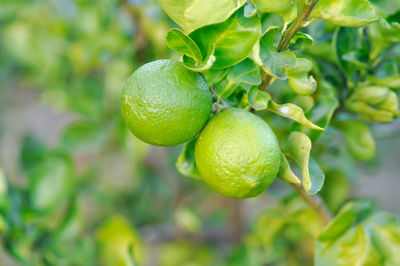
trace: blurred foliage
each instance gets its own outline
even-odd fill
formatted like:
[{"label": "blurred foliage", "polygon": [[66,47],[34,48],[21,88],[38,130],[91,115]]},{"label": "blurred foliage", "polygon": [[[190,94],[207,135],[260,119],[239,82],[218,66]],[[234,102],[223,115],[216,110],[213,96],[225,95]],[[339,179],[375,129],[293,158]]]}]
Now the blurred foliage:
[{"label": "blurred foliage", "polygon": [[[360,18],[347,9],[345,17],[335,18],[334,1],[327,0],[312,16],[328,20],[316,20],[292,39],[291,51],[277,52],[275,37],[280,34],[283,26],[293,20],[294,7],[283,7],[288,0],[274,7],[275,14],[266,14],[266,1],[257,1],[240,10],[245,1],[193,1],[194,8],[181,14],[173,13],[170,1],[158,1],[173,20],[169,19],[155,0],[2,0],[0,4],[0,115],[13,108],[11,99],[20,91],[37,95],[36,102],[73,118],[64,128],[55,145],[28,130],[18,137],[17,172],[0,160],[0,227],[1,241],[0,264],[25,265],[311,265],[315,256],[315,265],[334,265],[339,256],[344,265],[400,265],[398,254],[400,233],[396,218],[386,213],[377,212],[367,203],[348,203],[356,160],[370,160],[375,155],[375,142],[370,130],[372,122],[391,122],[398,114],[397,91],[400,87],[399,0],[372,0],[380,20],[362,28],[335,27],[331,22],[348,27],[375,20],[369,9]],[[311,193],[319,192],[331,211],[339,214],[325,230],[316,214],[283,184],[278,182],[259,198],[239,202],[218,196],[195,178],[191,179],[181,177],[175,167],[184,175],[198,177],[192,154],[194,142],[189,142],[180,154],[178,149],[152,148],[135,138],[121,122],[119,100],[122,84],[132,71],[144,63],[158,58],[179,57],[177,53],[168,50],[167,46],[183,55],[183,61],[187,67],[201,71],[215,90],[219,103],[260,111],[259,115],[268,121],[284,147],[288,139],[291,148],[284,152],[290,164],[297,163],[290,174],[279,177],[296,183],[295,173],[305,172]],[[201,6],[208,11],[216,9],[216,3],[227,12],[212,12],[207,21],[200,16],[184,27],[186,32],[168,29],[182,24],[185,17],[198,14],[196,7]],[[264,93],[256,88],[261,82],[262,70],[278,79]],[[255,50],[252,44],[260,37],[260,55],[249,58],[248,54]],[[310,144],[307,151],[300,156],[300,145]],[[0,120],[0,137],[8,130]],[[358,124],[350,129],[348,124],[356,119]],[[338,114],[338,104],[347,110]],[[219,69],[210,69],[216,61]],[[333,127],[327,127],[334,117]],[[364,261],[352,261],[355,256]]]}]

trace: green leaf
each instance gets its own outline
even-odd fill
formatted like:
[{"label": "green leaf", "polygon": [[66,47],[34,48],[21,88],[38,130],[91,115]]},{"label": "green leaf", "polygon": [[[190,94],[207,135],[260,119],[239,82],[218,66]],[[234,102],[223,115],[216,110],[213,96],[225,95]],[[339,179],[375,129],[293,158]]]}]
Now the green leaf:
[{"label": "green leaf", "polygon": [[[376,59],[381,52],[386,49],[393,44],[400,42],[400,19],[392,21],[390,19],[386,20],[384,18],[380,17],[376,23],[370,25],[367,32],[369,39],[371,43],[370,55],[371,59]],[[400,14],[398,11],[397,16]],[[396,14],[393,15],[396,17]]]},{"label": "green leaf", "polygon": [[283,80],[287,79],[287,66],[295,67],[296,63],[296,57],[293,52],[289,51],[278,52],[275,43],[276,38],[280,32],[278,28],[274,26],[270,26],[263,35],[260,40],[260,44],[256,52],[255,51],[256,62],[260,64],[263,68],[265,72],[274,77]]},{"label": "green leaf", "polygon": [[207,55],[215,55],[215,61],[212,67],[215,68],[227,68],[240,62],[250,55],[254,45],[261,34],[261,24],[258,17],[246,18],[243,13],[243,8],[242,8],[234,13],[229,19],[222,23],[211,25],[198,29],[190,34],[189,37],[193,39],[203,53],[203,58],[207,58]]},{"label": "green leaf", "polygon": [[309,73],[312,69],[312,63],[310,60],[303,58],[297,58],[295,67],[287,66],[288,81],[289,85],[293,92],[299,95],[310,95],[315,92],[317,88],[317,84],[315,80],[312,75],[309,75]]},{"label": "green leaf", "polygon": [[68,198],[71,190],[72,182],[72,164],[69,158],[63,155],[51,154],[46,157],[41,163],[35,167],[28,176],[28,180],[29,184],[28,189],[30,202],[33,209],[40,212],[51,212],[58,208],[63,201]]},{"label": "green leaf", "polygon": [[301,167],[302,171],[302,181],[305,191],[312,195],[316,194],[322,187],[324,182],[325,176],[323,172],[318,165],[310,156],[312,145],[311,141],[308,136],[302,133],[294,131],[290,134],[285,147],[285,153],[297,162],[297,164]]},{"label": "green leaf", "polygon": [[296,105],[291,103],[283,104],[282,105],[278,104],[273,101],[271,101],[269,105],[268,110],[277,114],[284,117],[291,119],[308,128],[315,130],[324,130],[324,129],[314,124],[306,118],[302,109]]},{"label": "green leaf", "polygon": [[357,159],[362,161],[366,161],[372,159],[375,154],[375,141],[369,128],[366,124],[356,120],[340,120],[335,122],[334,126],[335,126],[341,129],[344,135],[346,145],[350,153]]},{"label": "green leaf", "polygon": [[364,26],[373,22],[377,20],[378,18],[372,5],[366,0],[320,0],[315,10],[311,13],[311,18],[322,18],[338,26],[349,27],[359,27]]},{"label": "green leaf", "polygon": [[398,76],[388,76],[390,77],[381,78],[374,76],[368,76],[367,79],[368,81],[373,83],[375,85],[389,88],[394,89],[400,89],[400,75]]},{"label": "green leaf", "polygon": [[184,145],[180,154],[176,162],[176,167],[179,172],[183,175],[189,177],[195,178],[197,179],[201,179],[201,178],[195,163],[194,156],[195,145],[197,140],[197,138],[195,138]]},{"label": "green leaf", "polygon": [[193,59],[184,55],[183,58],[183,63],[186,68],[195,72],[203,72],[209,70],[213,65],[216,59],[214,55],[211,54],[206,56],[206,60],[205,60],[199,64]]},{"label": "green leaf", "polygon": [[106,265],[130,265],[126,263],[131,260],[132,257],[139,265],[142,265],[142,244],[138,234],[134,228],[132,227],[127,219],[121,215],[114,215],[107,219],[96,231],[96,237],[99,249],[100,261]]},{"label": "green leaf", "polygon": [[243,84],[253,85],[257,85],[261,84],[261,75],[259,66],[254,63],[249,57],[238,64],[233,66],[227,70],[227,74],[224,79],[215,85],[215,90],[220,98],[225,98],[229,97],[238,85]]},{"label": "green leaf", "polygon": [[249,90],[247,94],[247,98],[250,105],[253,109],[258,111],[267,109],[268,107],[269,102],[271,99],[271,97],[269,93],[262,91],[259,90],[257,86],[252,86]]},{"label": "green leaf", "polygon": [[218,1],[210,0],[157,0],[166,13],[179,25],[183,28],[186,33],[189,33],[197,29],[205,26],[222,22],[229,18],[235,11],[246,3],[246,0],[220,0]]},{"label": "green leaf", "polygon": [[22,167],[25,171],[29,171],[34,168],[37,164],[41,162],[45,156],[47,152],[47,148],[44,143],[43,143],[35,137],[34,136],[30,136],[28,135],[23,139],[21,152],[20,153],[20,163]]},{"label": "green leaf", "polygon": [[295,19],[297,15],[297,5],[296,1],[290,0],[283,0],[279,1],[273,0],[253,0],[253,2],[257,9],[258,10],[263,13],[274,13],[280,15],[285,22],[285,23],[289,23]]},{"label": "green leaf", "polygon": [[[317,125],[323,128],[327,128],[330,123],[334,113],[339,106],[339,100],[338,100],[335,88],[329,83],[324,80],[320,84],[322,92],[318,98],[315,106],[312,110],[310,114],[310,119]],[[314,141],[318,139],[323,133],[314,131],[309,133],[309,137]]]},{"label": "green leaf", "polygon": [[181,30],[177,29],[171,29],[168,33],[166,38],[168,47],[173,50],[189,57],[193,58],[198,63],[202,62],[203,61],[203,57],[199,48],[193,40],[183,32]]},{"label": "green leaf", "polygon": [[338,28],[335,32],[333,42],[333,48],[340,66],[346,76],[351,78],[355,73],[361,69],[365,69],[368,65],[369,61],[369,49],[368,44],[364,41],[362,29],[350,28]]},{"label": "green leaf", "polygon": [[333,220],[324,230],[318,239],[314,261],[316,266],[331,266],[364,265],[398,265],[400,262],[400,255],[398,251],[400,248],[400,227],[396,217],[382,212],[375,212],[371,205],[366,202],[352,202],[345,205],[339,213]]},{"label": "green leaf", "polygon": [[[7,198],[8,185],[6,176],[4,172],[3,171],[2,167],[0,165],[0,206],[1,208],[4,204]],[[4,227],[1,223],[1,220],[0,223],[0,233]],[[1,219],[1,214],[0,216],[0,221]]]},{"label": "green leaf", "polygon": [[285,156],[282,152],[281,154],[281,163],[280,168],[278,174],[278,178],[279,178],[289,183],[298,184],[302,183],[301,182],[291,169],[286,157]]},{"label": "green leaf", "polygon": [[60,145],[64,150],[71,151],[77,151],[81,152],[90,150],[103,144],[107,137],[107,136],[103,130],[98,124],[91,121],[75,121],[70,124],[63,132],[60,138]]},{"label": "green leaf", "polygon": [[292,38],[290,41],[289,50],[298,50],[307,48],[311,47],[314,43],[314,39],[309,35],[305,33],[299,32],[297,32]]}]

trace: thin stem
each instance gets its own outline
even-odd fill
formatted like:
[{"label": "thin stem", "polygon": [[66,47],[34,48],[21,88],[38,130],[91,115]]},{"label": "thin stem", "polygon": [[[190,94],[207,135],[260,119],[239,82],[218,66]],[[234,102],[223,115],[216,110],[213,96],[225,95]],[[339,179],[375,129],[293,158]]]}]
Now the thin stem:
[{"label": "thin stem", "polygon": [[301,197],[314,211],[317,214],[324,226],[328,224],[331,221],[332,217],[331,213],[329,211],[320,197],[316,195],[314,196],[310,195],[305,191],[301,185],[295,184],[291,184],[292,186]]},{"label": "thin stem", "polygon": [[279,42],[278,51],[279,52],[283,51],[287,49],[290,43],[291,38],[302,28],[307,21],[311,13],[317,4],[319,0],[306,0],[305,2],[305,6],[302,12],[284,33],[280,43]]},{"label": "thin stem", "polygon": [[[302,12],[295,20],[290,26],[290,27],[286,29],[278,46],[278,52],[281,52],[288,49],[290,42],[290,41],[295,34],[302,28],[307,21],[311,13],[317,4],[319,0],[306,0],[304,8]],[[265,73],[262,84],[259,86],[260,90],[264,90],[265,91],[267,87],[270,83],[272,78],[271,76]]]}]

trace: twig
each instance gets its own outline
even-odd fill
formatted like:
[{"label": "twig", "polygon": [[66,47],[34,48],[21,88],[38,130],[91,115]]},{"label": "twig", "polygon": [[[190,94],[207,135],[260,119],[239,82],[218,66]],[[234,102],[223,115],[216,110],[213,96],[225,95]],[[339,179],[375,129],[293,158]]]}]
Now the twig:
[{"label": "twig", "polygon": [[[317,4],[319,0],[306,0],[304,8],[302,12],[284,33],[280,42],[277,49],[279,53],[280,52],[281,52],[288,49],[290,42],[290,41],[295,34],[302,28],[307,21],[311,13]],[[263,77],[263,81],[261,85],[259,86],[260,90],[264,90],[265,91],[267,86],[270,84],[272,77],[269,75],[265,73]]]},{"label": "twig", "polygon": [[310,195],[305,191],[301,185],[295,184],[291,184],[292,186],[305,202],[313,209],[320,219],[323,224],[323,225],[327,225],[331,220],[332,218],[331,214],[320,197],[316,195],[314,196]]},{"label": "twig", "polygon": [[284,33],[282,38],[278,46],[278,53],[287,49],[290,43],[291,38],[300,30],[307,21],[311,13],[317,4],[319,0],[306,0],[304,8],[302,12]]}]

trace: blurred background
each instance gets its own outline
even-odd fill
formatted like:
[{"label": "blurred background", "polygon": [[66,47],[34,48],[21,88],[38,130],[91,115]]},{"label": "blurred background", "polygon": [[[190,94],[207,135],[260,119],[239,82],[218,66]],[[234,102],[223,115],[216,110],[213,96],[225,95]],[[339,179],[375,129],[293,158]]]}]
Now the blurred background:
[{"label": "blurred background", "polygon": [[[127,129],[121,121],[119,99],[123,83],[132,72],[144,63],[160,58],[180,58],[167,49],[165,38],[168,29],[174,26],[154,0],[1,0],[0,5],[0,228],[1,235],[0,265],[135,265],[301,265],[310,265],[312,260],[313,238],[321,226],[312,211],[293,195],[291,187],[278,180],[260,197],[238,201],[225,198],[215,193],[198,180],[180,176],[174,165],[182,147],[165,148],[149,146],[136,139]],[[332,129],[318,141],[333,143],[324,161],[335,161],[334,168],[327,169],[326,187],[321,194],[334,213],[348,199],[369,198],[383,209],[400,216],[400,121],[389,125],[373,127],[377,143],[377,157],[370,163],[357,163],[349,157],[343,145],[342,136]]]}]

